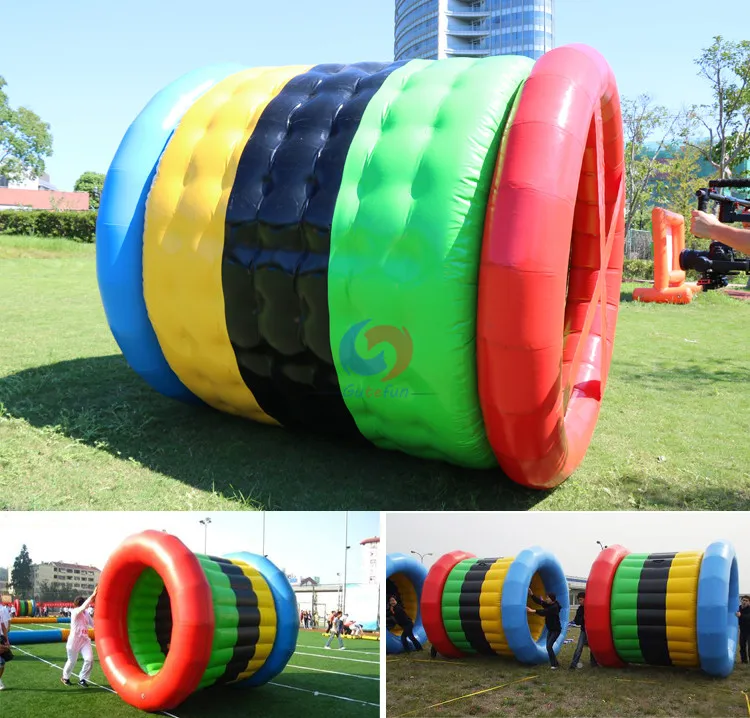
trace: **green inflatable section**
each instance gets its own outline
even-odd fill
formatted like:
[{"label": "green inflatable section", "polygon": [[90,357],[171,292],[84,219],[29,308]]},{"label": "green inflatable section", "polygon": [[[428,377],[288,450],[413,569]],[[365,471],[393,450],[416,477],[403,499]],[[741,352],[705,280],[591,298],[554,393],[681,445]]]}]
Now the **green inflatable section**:
[{"label": "green inflatable section", "polygon": [[[211,558],[200,554],[195,554],[208,581],[212,596],[215,625],[210,660],[198,688],[211,686],[224,674],[227,665],[232,658],[238,634],[239,618],[236,595],[230,584],[229,578]],[[156,627],[156,615],[158,599],[164,588],[164,582],[153,569],[146,569],[135,583],[128,606],[128,634],[131,647],[139,666],[149,675],[154,675],[162,668],[166,658],[157,640]]]},{"label": "green inflatable section", "polygon": [[476,649],[469,643],[463,630],[460,614],[460,594],[467,572],[480,560],[475,558],[461,561],[453,568],[449,574],[444,587],[442,599],[442,613],[445,630],[452,643],[459,649],[466,653],[477,654]]},{"label": "green inflatable section", "polygon": [[613,583],[610,608],[612,631],[615,649],[619,657],[624,661],[632,663],[644,663],[638,632],[637,604],[638,600],[638,589],[643,567],[648,554],[630,554],[623,559],[617,569]]},{"label": "green inflatable section", "polygon": [[477,283],[485,213],[501,137],[514,99],[533,66],[532,59],[502,56],[479,59],[456,58],[440,61],[413,60],[391,74],[367,106],[348,154],[333,219],[328,277],[331,343],[343,397],[362,434],[378,446],[482,469],[498,465],[486,437],[478,396],[476,364]]},{"label": "green inflatable section", "polygon": [[157,604],[160,595],[164,589],[164,583],[154,569],[146,569],[137,580],[132,591],[128,607],[128,636],[133,653],[141,669],[149,675],[154,675],[161,669],[166,658],[158,642],[155,628]]}]

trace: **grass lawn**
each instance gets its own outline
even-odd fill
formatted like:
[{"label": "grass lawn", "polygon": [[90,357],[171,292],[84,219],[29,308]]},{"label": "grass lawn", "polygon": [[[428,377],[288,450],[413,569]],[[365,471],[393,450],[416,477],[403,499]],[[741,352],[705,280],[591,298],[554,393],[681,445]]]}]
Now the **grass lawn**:
[{"label": "grass lawn", "polygon": [[[345,652],[322,650],[325,639],[319,632],[301,631],[295,653],[284,671],[270,683],[258,688],[218,687],[197,692],[184,703],[166,714],[180,718],[258,716],[272,716],[276,718],[376,718],[379,714],[379,641],[347,640]],[[3,680],[7,689],[0,694],[0,714],[17,718],[36,718],[54,713],[82,718],[120,718],[150,715],[126,704],[109,687],[96,654],[91,680],[98,685],[85,689],[65,686],[59,681],[66,658],[64,644],[22,645],[14,649],[15,659],[7,665]],[[54,628],[50,625],[39,625],[41,629]],[[80,659],[77,668],[83,665]]]},{"label": "grass lawn", "polygon": [[750,303],[711,292],[688,306],[645,305],[631,302],[632,284],[624,287],[613,365],[600,419],[586,458],[574,476],[553,492],[539,492],[520,489],[497,471],[473,471],[390,452],[262,426],[205,409],[193,408],[157,395],[128,368],[108,330],[96,285],[94,247],[66,241],[0,237],[0,489],[0,508],[57,510],[306,509],[402,509],[406,510],[495,509],[601,510],[606,509],[738,509],[750,506]]},{"label": "grass lawn", "polygon": [[[548,665],[525,666],[509,658],[472,656],[456,660],[429,658],[429,652],[388,657],[386,664],[387,717],[391,718],[445,716],[608,716],[629,717],[657,716],[726,717],[747,715],[748,709],[743,691],[750,689],[750,667],[738,664],[728,679],[714,679],[696,669],[633,666],[622,669],[601,668],[591,669],[588,664],[588,649],[584,649],[584,670],[567,671],[574,652],[574,644],[563,645],[559,658],[563,668],[553,672]],[[438,703],[481,691],[487,692],[434,707]],[[577,642],[578,630],[568,632]]]}]

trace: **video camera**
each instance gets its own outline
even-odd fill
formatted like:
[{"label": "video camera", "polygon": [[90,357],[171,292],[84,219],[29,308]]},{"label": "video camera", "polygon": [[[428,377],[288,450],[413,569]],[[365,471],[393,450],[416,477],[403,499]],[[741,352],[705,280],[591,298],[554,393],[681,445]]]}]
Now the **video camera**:
[{"label": "video camera", "polygon": [[[718,289],[728,286],[729,281],[728,277],[743,272],[750,273],[750,259],[738,259],[736,250],[722,243],[712,241],[707,251],[685,249],[680,254],[679,263],[682,270],[694,270],[702,274],[697,283],[705,290]],[[696,193],[698,200],[698,210],[708,212],[708,201],[719,203],[719,221],[723,223],[742,222],[750,222],[750,215],[736,210],[740,207],[750,209],[750,200],[735,197],[718,193],[714,190],[725,188],[743,188],[750,189],[750,179],[710,180],[708,188],[699,189]]]}]

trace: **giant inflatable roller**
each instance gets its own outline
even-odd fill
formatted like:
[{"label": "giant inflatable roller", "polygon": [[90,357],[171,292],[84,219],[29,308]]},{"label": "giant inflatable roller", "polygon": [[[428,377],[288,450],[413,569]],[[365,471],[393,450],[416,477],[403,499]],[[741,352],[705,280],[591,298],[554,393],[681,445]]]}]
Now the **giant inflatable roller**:
[{"label": "giant inflatable roller", "polygon": [[554,652],[558,653],[564,643],[570,607],[568,585],[561,565],[551,553],[539,547],[532,547],[521,552],[517,557],[479,558],[463,551],[455,551],[442,556],[430,569],[422,587],[421,616],[427,638],[441,655],[455,658],[471,654],[511,656],[525,664],[534,665],[549,662],[546,648],[546,630],[543,616],[526,612],[527,606],[539,608],[528,596],[529,587],[537,597],[554,593],[561,606],[562,631],[554,645]]},{"label": "giant inflatable roller", "polygon": [[160,711],[176,707],[198,689],[221,684],[263,685],[283,670],[295,649],[298,627],[295,596],[284,574],[266,558],[242,552],[223,558],[192,553],[178,538],[159,531],[146,531],[128,538],[111,556],[102,573],[96,601],[96,635],[98,658],[111,686],[126,702],[144,711]]},{"label": "giant inflatable roller", "polygon": [[671,553],[633,554],[620,545],[611,546],[601,552],[591,568],[586,591],[586,628],[590,648],[601,666],[620,667],[632,663],[666,666],[699,667],[711,676],[726,677],[733,671],[737,644],[739,592],[738,564],[732,544],[718,540],[705,550]]},{"label": "giant inflatable roller", "polygon": [[135,121],[107,175],[97,235],[98,275],[108,321],[129,363],[158,391],[262,422],[329,434],[473,468],[501,467],[514,482],[545,489],[564,481],[581,462],[593,434],[611,360],[617,314],[623,250],[623,144],[619,101],[614,78],[605,60],[593,49],[573,44],[553,50],[536,62],[513,56],[248,69],[222,67],[178,82]]},{"label": "giant inflatable roller", "polygon": [[[420,643],[424,643],[426,638],[420,605],[424,581],[427,575],[427,570],[420,562],[409,556],[399,553],[395,553],[386,555],[386,605],[391,597],[395,597],[401,604],[408,616],[412,619],[414,635]],[[395,654],[403,652],[403,645],[401,641],[402,627],[395,625],[386,632],[386,653]]]},{"label": "giant inflatable roller", "polygon": [[12,604],[15,609],[15,617],[34,617],[36,610],[36,602],[32,599],[27,600],[19,599],[15,599]]}]

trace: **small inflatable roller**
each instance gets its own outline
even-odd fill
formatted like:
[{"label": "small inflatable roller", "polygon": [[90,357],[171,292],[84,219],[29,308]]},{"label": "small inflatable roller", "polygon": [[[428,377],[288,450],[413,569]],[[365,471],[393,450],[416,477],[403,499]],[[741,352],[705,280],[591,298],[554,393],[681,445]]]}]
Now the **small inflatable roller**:
[{"label": "small inflatable roller", "polygon": [[59,616],[57,617],[41,617],[37,618],[27,617],[17,617],[11,619],[11,624],[22,624],[26,623],[39,624],[51,623],[60,624],[70,624],[70,618]]},{"label": "small inflatable roller", "polygon": [[12,604],[16,612],[16,617],[34,617],[36,609],[36,603],[33,599],[29,600],[22,600],[16,599]]},{"label": "small inflatable roller", "polygon": [[[420,606],[423,586],[428,570],[418,561],[400,552],[386,555],[386,604],[391,596],[395,596],[414,623],[413,634],[420,643],[424,643],[426,639]],[[404,652],[403,645],[401,641],[402,627],[395,625],[388,628],[386,636],[386,653],[393,654]]]},{"label": "small inflatable roller", "polygon": [[[9,631],[9,643],[16,646],[67,642],[70,633],[70,629],[48,629],[50,630],[28,631]],[[94,629],[89,629],[88,634],[91,639],[95,640],[95,633]]]},{"label": "small inflatable roller", "polygon": [[636,554],[619,545],[611,546],[600,553],[591,570],[586,590],[586,627],[590,647],[601,666],[619,667],[632,663],[666,666],[699,667],[712,676],[727,677],[734,669],[738,626],[739,585],[738,566],[734,548],[728,542],[718,541],[710,545],[705,552],[693,551],[670,553]]},{"label": "small inflatable roller", "polygon": [[527,613],[527,607],[540,608],[528,595],[529,587],[536,597],[554,593],[561,606],[562,631],[554,645],[554,652],[558,653],[565,639],[570,606],[567,581],[560,563],[551,553],[539,547],[523,550],[517,557],[480,558],[462,551],[455,551],[442,556],[431,568],[423,585],[421,606],[422,618],[427,637],[439,654],[455,658],[471,654],[508,656],[530,665],[548,662],[545,621],[541,615]]},{"label": "small inflatable roller", "polygon": [[144,711],[159,711],[176,707],[197,690],[213,685],[234,684],[257,686],[266,683],[284,669],[295,648],[298,630],[296,599],[284,574],[266,558],[242,552],[222,558],[191,553],[178,538],[159,531],[146,531],[127,539],[110,558],[101,574],[96,609],[97,648],[100,662],[112,688],[128,703]]},{"label": "small inflatable roller", "polygon": [[97,274],[110,329],[130,366],[158,392],[268,424],[307,429],[477,469],[500,467],[512,480],[545,489],[564,481],[582,461],[595,427],[611,361],[619,302],[624,234],[623,132],[617,86],[607,62],[590,47],[574,45],[554,49],[535,62],[516,56],[259,68],[213,67],[185,76],[159,93],[131,125],[106,176],[97,225]]}]

